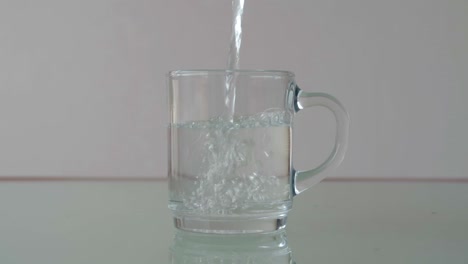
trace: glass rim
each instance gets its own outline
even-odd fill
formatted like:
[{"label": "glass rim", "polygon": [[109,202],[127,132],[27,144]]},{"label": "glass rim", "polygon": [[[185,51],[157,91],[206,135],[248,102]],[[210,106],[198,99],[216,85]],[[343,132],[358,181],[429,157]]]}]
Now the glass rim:
[{"label": "glass rim", "polygon": [[167,76],[171,78],[173,77],[196,76],[221,75],[219,74],[225,75],[229,73],[233,73],[243,75],[247,75],[280,76],[291,77],[291,78],[295,76],[293,72],[282,70],[274,70],[252,69],[236,69],[232,70],[228,69],[194,69],[192,70],[172,70],[168,72]]}]

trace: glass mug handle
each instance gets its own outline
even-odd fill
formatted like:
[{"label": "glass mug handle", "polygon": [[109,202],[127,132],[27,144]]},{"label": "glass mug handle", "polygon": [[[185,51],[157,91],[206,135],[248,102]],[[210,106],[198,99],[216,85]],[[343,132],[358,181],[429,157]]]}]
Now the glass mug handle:
[{"label": "glass mug handle", "polygon": [[336,167],[342,162],[346,151],[348,138],[349,124],[350,121],[348,113],[339,101],[331,95],[325,93],[305,92],[296,86],[294,105],[295,112],[297,112],[305,108],[316,106],[321,106],[327,108],[333,113],[336,120],[336,131],[334,148],[326,160],[316,168],[310,170],[300,171],[295,171],[293,176],[294,194],[296,195],[313,186],[325,178],[325,176],[316,176],[326,169]]}]

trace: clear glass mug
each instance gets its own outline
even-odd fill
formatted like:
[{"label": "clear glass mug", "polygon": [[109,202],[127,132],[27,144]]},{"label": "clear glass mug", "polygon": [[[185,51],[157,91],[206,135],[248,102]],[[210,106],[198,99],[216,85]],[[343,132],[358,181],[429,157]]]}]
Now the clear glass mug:
[{"label": "clear glass mug", "polygon": [[[169,136],[169,207],[173,213],[176,227],[183,230],[207,233],[260,233],[274,231],[285,227],[288,212],[292,207],[292,198],[303,191],[322,180],[324,176],[317,175],[327,168],[336,166],[343,160],[346,149],[349,125],[349,118],[347,112],[338,100],[328,94],[304,92],[295,83],[293,73],[285,71],[235,70],[195,70],[191,71],[171,71],[168,76],[170,117]],[[322,164],[312,170],[296,171],[292,165],[292,127],[294,114],[301,110],[313,106],[322,106],[332,111],[336,120],[336,130],[335,145],[330,155]],[[235,97],[230,100],[235,102],[233,114],[227,115],[226,98],[226,81],[228,77],[235,80]]]}]

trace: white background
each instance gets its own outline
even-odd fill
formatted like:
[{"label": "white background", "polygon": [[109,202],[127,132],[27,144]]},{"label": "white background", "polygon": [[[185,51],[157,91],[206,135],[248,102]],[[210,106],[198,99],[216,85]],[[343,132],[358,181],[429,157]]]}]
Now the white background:
[{"label": "white background", "polygon": [[[36,177],[166,177],[167,115],[165,74],[169,69],[192,68],[224,68],[227,58],[228,42],[230,37],[231,5],[230,0],[0,0],[0,176]],[[291,70],[296,73],[298,83],[304,90],[328,92],[339,98],[349,111],[352,121],[348,154],[342,166],[327,174],[337,177],[399,177],[468,178],[468,2],[464,0],[321,0],[307,1],[247,0],[244,21],[244,36],[240,62],[243,68],[262,68]],[[300,170],[319,164],[331,147],[334,126],[331,115],[322,109],[301,112],[297,118],[295,136],[295,162]]]}]

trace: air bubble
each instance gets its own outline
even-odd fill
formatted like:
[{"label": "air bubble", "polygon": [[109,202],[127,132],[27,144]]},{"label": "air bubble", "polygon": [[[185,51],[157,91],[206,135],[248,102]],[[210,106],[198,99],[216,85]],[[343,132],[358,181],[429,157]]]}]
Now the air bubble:
[{"label": "air bubble", "polygon": [[[289,171],[282,174],[277,173],[270,167],[278,165],[271,163],[278,162],[289,162],[284,160],[284,156],[276,157],[272,148],[279,142],[272,143],[270,139],[275,137],[268,133],[276,133],[274,129],[280,127],[290,127],[289,118],[290,114],[283,111],[267,111],[251,116],[239,116],[234,118],[234,123],[221,118],[216,118],[206,121],[199,121],[174,125],[179,129],[196,129],[202,134],[197,136],[199,148],[193,150],[199,158],[200,164],[194,164],[193,170],[188,169],[187,171],[196,171],[193,182],[187,183],[194,190],[185,194],[183,201],[186,208],[201,213],[222,215],[227,214],[233,214],[235,210],[245,208],[255,203],[262,203],[283,201],[287,197],[289,188],[287,182],[279,177],[286,177]],[[285,134],[284,144],[289,144],[289,134]],[[181,163],[188,162],[181,159]]]}]

